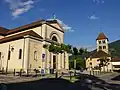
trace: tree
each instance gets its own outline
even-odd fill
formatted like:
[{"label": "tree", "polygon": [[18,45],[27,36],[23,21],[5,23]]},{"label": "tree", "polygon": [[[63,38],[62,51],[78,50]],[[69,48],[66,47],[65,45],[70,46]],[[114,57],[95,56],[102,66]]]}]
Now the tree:
[{"label": "tree", "polygon": [[[61,54],[65,52],[70,53],[71,51],[71,45],[68,44],[68,45],[56,43],[53,42],[53,44],[52,42],[49,46],[48,44],[43,45],[43,48],[47,49],[48,51],[53,53],[57,55],[60,53],[61,53]],[[56,74],[56,79],[58,76],[57,77],[58,70],[55,70],[57,71]],[[57,66],[58,68],[58,65]]]},{"label": "tree", "polygon": [[85,67],[84,60],[82,58],[78,57],[76,60],[76,69],[78,70]]},{"label": "tree", "polygon": [[99,59],[100,62],[99,66],[100,68],[103,67],[103,72],[105,72],[105,66],[107,66],[107,70],[108,72],[108,67],[110,59],[107,59],[107,57],[102,57]]},{"label": "tree", "polygon": [[79,51],[79,55],[82,55],[88,53],[87,48],[83,49],[85,48],[80,48]]},{"label": "tree", "polygon": [[79,50],[79,55],[83,55],[84,51],[83,47],[82,49],[81,47]]},{"label": "tree", "polygon": [[75,47],[73,47],[73,55],[78,55],[78,49]]},{"label": "tree", "polygon": [[85,66],[85,62],[83,58],[82,59],[82,55],[86,54],[87,53],[88,53],[87,49],[82,48],[78,49],[75,47],[73,47],[72,50],[72,55],[70,57],[70,65],[69,63],[70,67],[70,68],[74,68],[79,69],[82,67],[84,68]]}]

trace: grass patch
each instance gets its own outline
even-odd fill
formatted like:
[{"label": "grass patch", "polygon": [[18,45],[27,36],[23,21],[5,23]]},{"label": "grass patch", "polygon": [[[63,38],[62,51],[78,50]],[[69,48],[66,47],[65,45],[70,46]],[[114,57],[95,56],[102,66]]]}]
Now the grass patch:
[{"label": "grass patch", "polygon": [[70,81],[70,76],[63,76],[62,79],[69,80],[70,82],[74,82],[78,80],[75,76],[71,76],[71,80]]}]

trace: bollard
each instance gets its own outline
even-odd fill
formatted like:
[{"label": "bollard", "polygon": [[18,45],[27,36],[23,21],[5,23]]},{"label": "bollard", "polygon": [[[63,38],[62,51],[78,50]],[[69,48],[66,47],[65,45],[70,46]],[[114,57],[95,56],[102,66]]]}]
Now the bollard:
[{"label": "bollard", "polygon": [[93,71],[93,77],[94,75],[94,69]]},{"label": "bollard", "polygon": [[21,78],[22,75],[22,69],[20,69],[20,73],[19,74]]},{"label": "bollard", "polygon": [[34,69],[35,73],[35,76],[37,76],[37,69]]},{"label": "bollard", "polygon": [[2,69],[2,74],[4,74],[4,66]]},{"label": "bollard", "polygon": [[70,82],[72,79],[72,72],[71,71],[69,72],[70,76]]},{"label": "bollard", "polygon": [[15,68],[13,74],[15,77]]},{"label": "bollard", "polygon": [[29,76],[29,69],[27,69],[27,76]]},{"label": "bollard", "polygon": [[91,72],[90,70],[90,74],[91,76]]},{"label": "bollard", "polygon": [[58,72],[55,73],[55,78],[58,78]]},{"label": "bollard", "polygon": [[75,79],[76,77],[76,69],[74,73]]}]

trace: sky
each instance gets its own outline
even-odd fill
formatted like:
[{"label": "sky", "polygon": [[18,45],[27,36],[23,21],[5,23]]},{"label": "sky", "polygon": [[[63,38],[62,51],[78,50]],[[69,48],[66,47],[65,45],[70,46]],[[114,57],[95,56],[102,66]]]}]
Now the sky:
[{"label": "sky", "polygon": [[70,44],[79,48],[80,47],[88,48],[88,50],[91,50],[95,48],[96,46],[96,39],[98,35],[101,31],[105,33],[105,35],[109,38],[109,42],[112,42],[120,39],[120,0],[0,0],[0,26],[8,28],[13,28],[27,24],[33,22],[37,20],[44,19],[50,19],[53,17],[53,13],[59,21],[63,23],[65,29],[67,29],[69,30],[65,32],[65,36],[64,41],[66,44]]}]

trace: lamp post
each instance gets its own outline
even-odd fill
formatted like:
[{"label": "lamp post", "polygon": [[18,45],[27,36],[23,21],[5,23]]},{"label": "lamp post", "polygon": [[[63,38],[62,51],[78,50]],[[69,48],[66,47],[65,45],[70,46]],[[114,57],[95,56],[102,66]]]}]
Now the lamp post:
[{"label": "lamp post", "polygon": [[76,76],[76,58],[74,61],[74,68],[75,72],[74,70],[74,76]]}]

